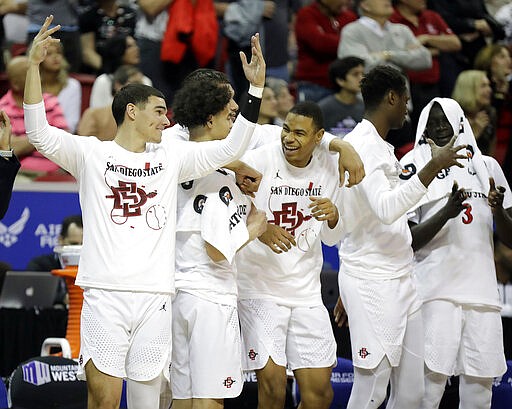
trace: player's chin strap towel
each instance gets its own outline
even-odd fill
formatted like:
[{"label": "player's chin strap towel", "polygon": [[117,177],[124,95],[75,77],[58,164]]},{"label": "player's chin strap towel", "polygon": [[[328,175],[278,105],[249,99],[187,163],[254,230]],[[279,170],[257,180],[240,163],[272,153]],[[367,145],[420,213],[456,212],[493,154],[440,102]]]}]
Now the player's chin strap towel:
[{"label": "player's chin strap towel", "polygon": [[424,198],[416,207],[429,202],[435,201],[447,196],[451,192],[453,181],[457,182],[459,187],[468,190],[475,190],[487,194],[489,190],[489,175],[480,150],[477,145],[472,129],[461,107],[455,100],[448,98],[434,98],[422,111],[419,118],[414,148],[403,157],[400,161],[404,169],[400,179],[407,179],[420,170],[431,158],[431,150],[425,135],[427,121],[431,108],[435,102],[440,104],[457,137],[455,145],[468,144],[466,151],[468,155],[468,160],[459,160],[465,167],[452,166],[447,173],[443,173],[443,177],[436,177],[429,186],[428,191]]}]

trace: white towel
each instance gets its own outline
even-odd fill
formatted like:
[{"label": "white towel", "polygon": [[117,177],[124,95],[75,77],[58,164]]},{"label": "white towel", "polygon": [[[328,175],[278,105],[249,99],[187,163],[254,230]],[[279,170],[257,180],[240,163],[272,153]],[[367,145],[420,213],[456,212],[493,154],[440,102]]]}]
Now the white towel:
[{"label": "white towel", "polygon": [[489,189],[489,175],[480,150],[477,145],[472,129],[461,107],[455,100],[448,98],[434,98],[422,111],[419,118],[414,148],[403,157],[400,161],[404,169],[401,179],[407,179],[422,168],[431,158],[431,150],[424,134],[428,118],[431,108],[435,102],[440,104],[457,137],[455,145],[467,145],[468,159],[458,161],[463,164],[464,168],[453,166],[449,168],[449,172],[443,177],[436,177],[429,186],[424,199],[416,207],[426,203],[438,200],[450,194],[454,180],[458,183],[459,188],[487,193]]},{"label": "white towel", "polygon": [[[216,193],[212,193],[208,194],[201,215],[201,235],[204,240],[209,243],[222,253],[228,262],[231,264],[238,249],[244,245],[250,237],[244,220],[251,207],[250,202],[233,200],[233,195],[242,196],[241,192],[232,192],[228,186],[224,186]],[[235,185],[234,189],[239,189]]]}]

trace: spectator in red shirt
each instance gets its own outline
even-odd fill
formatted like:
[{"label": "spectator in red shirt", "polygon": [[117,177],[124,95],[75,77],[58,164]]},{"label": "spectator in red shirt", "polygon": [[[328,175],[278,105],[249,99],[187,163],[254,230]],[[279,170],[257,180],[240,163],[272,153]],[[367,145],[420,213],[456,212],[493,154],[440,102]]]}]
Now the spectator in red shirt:
[{"label": "spectator in red shirt", "polygon": [[[420,71],[407,71],[410,82],[413,110],[411,114],[412,125],[415,129],[421,111],[433,97],[444,96],[440,86],[440,66],[439,57],[441,53],[449,53],[461,50],[461,42],[438,13],[427,9],[426,0],[394,0],[395,11],[389,20],[394,23],[399,23],[408,26],[423,46],[427,47],[432,55],[432,68]],[[458,73],[453,73],[454,80]]]},{"label": "spectator in red shirt", "polygon": [[337,50],[342,28],[349,23],[357,20],[357,15],[348,8],[349,0],[316,0],[311,4],[300,9],[297,14],[295,24],[295,32],[298,50],[298,57],[295,78],[298,82],[298,97],[301,101],[305,100],[318,101],[334,92],[328,76],[328,67],[337,57]]}]

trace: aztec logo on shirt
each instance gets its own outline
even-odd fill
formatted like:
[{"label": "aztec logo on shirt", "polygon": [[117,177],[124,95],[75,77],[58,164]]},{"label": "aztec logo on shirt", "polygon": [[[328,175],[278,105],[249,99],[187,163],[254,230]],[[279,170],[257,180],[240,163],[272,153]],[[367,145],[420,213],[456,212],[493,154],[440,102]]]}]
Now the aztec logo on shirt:
[{"label": "aztec logo on shirt", "polygon": [[[309,209],[305,204],[305,199],[298,200],[297,196],[304,198],[309,202],[309,196],[322,196],[322,186],[314,187],[312,181],[307,188],[301,187],[294,187],[286,185],[276,186],[271,186],[268,204],[269,209],[274,218],[268,222],[282,227],[293,235],[296,235],[296,230],[306,221],[312,218]],[[284,197],[289,196],[289,198]]]}]

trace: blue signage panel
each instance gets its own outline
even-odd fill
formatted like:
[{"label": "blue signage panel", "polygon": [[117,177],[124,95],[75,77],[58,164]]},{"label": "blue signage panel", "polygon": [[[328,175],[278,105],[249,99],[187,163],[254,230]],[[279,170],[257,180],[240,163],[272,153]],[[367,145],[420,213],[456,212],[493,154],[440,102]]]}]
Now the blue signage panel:
[{"label": "blue signage panel", "polygon": [[14,190],[8,212],[0,222],[0,261],[10,264],[13,270],[25,270],[28,263],[33,257],[43,254],[51,253],[58,240],[62,221],[65,217],[81,213],[76,185],[71,183],[47,183],[39,182],[16,186]]}]

